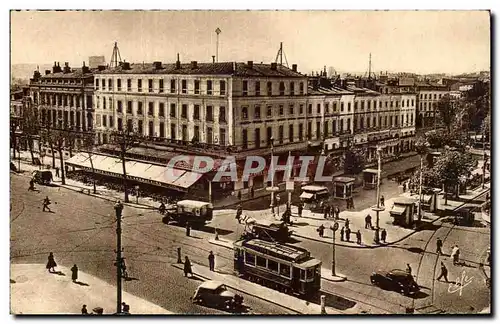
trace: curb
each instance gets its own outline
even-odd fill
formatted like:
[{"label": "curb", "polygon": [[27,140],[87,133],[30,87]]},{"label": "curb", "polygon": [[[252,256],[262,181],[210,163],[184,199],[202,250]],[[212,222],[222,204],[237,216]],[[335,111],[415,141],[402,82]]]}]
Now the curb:
[{"label": "curb", "polygon": [[[223,283],[227,286],[237,291],[253,297],[259,299],[266,301],[270,303],[291,311],[298,314],[302,314],[307,315],[307,313],[303,313],[296,310],[292,308],[282,305],[275,301],[273,301],[267,298],[263,298],[263,297],[240,289],[232,286],[230,286],[226,283]],[[197,276],[202,278],[205,280],[213,280],[211,279],[193,271],[193,274],[197,275]],[[172,264],[172,267],[176,268],[180,270],[184,270],[183,269],[179,264]],[[195,264],[196,263],[192,263],[193,269]]]},{"label": "curb", "polygon": [[346,276],[341,274],[338,274],[334,277],[328,278],[321,276],[321,279],[326,280],[332,282],[344,282],[348,280]]}]

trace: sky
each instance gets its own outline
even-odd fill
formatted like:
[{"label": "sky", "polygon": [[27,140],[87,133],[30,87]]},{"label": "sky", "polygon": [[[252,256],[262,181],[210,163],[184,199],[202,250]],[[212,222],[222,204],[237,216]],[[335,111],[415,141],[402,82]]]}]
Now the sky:
[{"label": "sky", "polygon": [[219,44],[219,61],[258,62],[270,63],[275,60],[281,41],[289,65],[297,63],[299,72],[305,73],[331,67],[340,72],[364,72],[368,70],[370,52],[372,57],[372,71],[431,73],[463,73],[490,69],[490,17],[488,11],[44,11],[12,11],[11,16],[11,63],[51,64],[55,61],[69,62],[72,67],[79,67],[93,55],[104,55],[108,63],[111,57],[114,41],[118,42],[121,57],[129,62],[174,62],[178,52],[182,61],[210,62],[216,51],[216,27],[221,29]]}]

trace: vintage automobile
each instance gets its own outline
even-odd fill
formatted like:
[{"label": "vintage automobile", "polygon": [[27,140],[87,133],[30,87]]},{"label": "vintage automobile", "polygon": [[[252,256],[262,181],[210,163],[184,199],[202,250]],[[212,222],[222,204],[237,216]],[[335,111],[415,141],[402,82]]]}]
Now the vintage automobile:
[{"label": "vintage automobile", "polygon": [[300,196],[301,202],[305,203],[304,204],[304,208],[313,211],[321,211],[323,207],[324,203],[328,202],[331,196],[329,191],[327,187],[322,186],[310,185],[306,185],[301,188],[302,192]]},{"label": "vintage automobile", "polygon": [[418,284],[414,280],[413,276],[404,270],[395,269],[387,272],[381,271],[373,272],[370,278],[371,283],[381,288],[396,291],[402,294],[407,295],[412,295],[420,291]]},{"label": "vintage automobile", "polygon": [[178,202],[166,209],[166,212],[163,218],[163,223],[167,224],[171,221],[174,221],[182,225],[186,224],[187,221],[194,227],[198,226],[202,226],[206,223],[212,220],[213,214],[213,205],[207,202],[198,201],[192,200],[183,200]]},{"label": "vintage automobile", "polygon": [[47,170],[36,170],[32,172],[32,177],[35,183],[40,184],[50,184],[53,178],[52,172]]},{"label": "vintage automobile", "polygon": [[235,294],[227,290],[226,286],[220,282],[216,281],[205,281],[197,288],[193,296],[191,299],[193,303],[197,303],[208,306],[212,306],[220,308],[229,309],[237,309],[243,305],[243,297],[237,294]]}]

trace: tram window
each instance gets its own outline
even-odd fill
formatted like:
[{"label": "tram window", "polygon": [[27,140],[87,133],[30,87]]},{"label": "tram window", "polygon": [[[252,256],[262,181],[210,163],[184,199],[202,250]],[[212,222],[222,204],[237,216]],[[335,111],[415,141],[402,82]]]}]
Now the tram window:
[{"label": "tram window", "polygon": [[255,257],[254,255],[247,252],[245,252],[245,263],[250,265],[255,266]]},{"label": "tram window", "polygon": [[305,280],[305,272],[306,274],[305,270],[302,270],[301,268],[300,273],[300,278],[301,280]]},{"label": "tram window", "polygon": [[207,214],[207,210],[205,206],[200,209],[200,214],[201,216],[205,216]]},{"label": "tram window", "polygon": [[314,268],[309,268],[311,269],[307,269],[307,279],[315,278],[314,277]]},{"label": "tram window", "polygon": [[280,275],[288,277],[290,277],[290,268],[289,266],[284,264],[280,264]]},{"label": "tram window", "polygon": [[257,266],[264,267],[266,267],[266,262],[267,260],[265,258],[258,256],[257,257]]},{"label": "tram window", "polygon": [[274,272],[278,272],[278,263],[274,261],[270,260],[268,260],[268,266],[269,270],[270,270]]}]

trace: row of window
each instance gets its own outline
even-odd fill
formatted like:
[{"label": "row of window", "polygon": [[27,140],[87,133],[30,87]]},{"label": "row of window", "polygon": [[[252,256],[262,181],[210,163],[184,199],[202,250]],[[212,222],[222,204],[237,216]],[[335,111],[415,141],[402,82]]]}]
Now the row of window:
[{"label": "row of window", "polygon": [[[270,271],[280,275],[287,278],[291,278],[291,269],[289,265],[277,262],[273,260],[265,258],[261,256],[250,253],[245,250],[245,264],[253,267],[257,266],[258,267],[265,268]],[[305,279],[304,277],[300,279]],[[313,274],[314,276],[314,271]]]},{"label": "row of window", "polygon": [[435,100],[440,99],[445,95],[443,94],[425,94],[427,93],[423,94],[421,92],[420,97],[420,99],[429,99],[429,100],[433,99]]},{"label": "row of window", "polygon": [[[305,95],[304,85],[304,81],[299,83],[298,91],[296,93],[295,82],[288,83],[288,91],[286,91],[285,82],[281,81],[279,84],[278,90],[279,90],[278,94],[282,96],[287,95],[293,96],[298,94],[299,95]],[[242,96],[247,96],[251,95],[256,96],[260,96],[264,93],[261,89],[261,81],[254,81],[250,92],[250,86],[249,88],[250,81],[246,80],[242,80]],[[272,96],[276,93],[273,88],[273,82],[269,81],[266,84],[265,94],[268,96]]]},{"label": "row of window", "polygon": [[41,83],[46,84],[63,84],[78,85],[82,84],[82,80],[80,79],[70,79],[66,78],[62,79],[50,78],[42,78],[40,81]]},{"label": "row of window", "polygon": [[[92,108],[93,104],[93,100],[91,94],[84,97],[80,95],[51,94],[47,93],[43,93],[39,95],[40,100],[40,104],[45,105],[45,104],[53,106],[73,107],[80,108],[81,104],[83,106],[85,103],[82,103],[82,100],[86,99],[86,103],[87,108]],[[38,104],[38,95],[36,92],[34,95],[34,102]]]},{"label": "row of window", "polygon": [[[168,110],[169,117],[175,118],[178,116],[190,120],[201,120],[203,116],[205,121],[214,121],[214,106],[207,104],[203,110],[200,104],[194,104],[192,116],[188,114],[189,111],[188,104],[177,105],[176,103],[171,103]],[[165,117],[167,113],[165,103],[159,102],[157,111],[154,102],[148,102],[147,107],[147,115],[151,117]],[[135,102],[135,105],[133,101],[126,101],[126,114],[134,114],[133,106],[135,106],[135,115],[141,116],[145,115],[143,104],[143,102]],[[226,110],[225,106],[219,106],[218,121],[221,122],[226,122],[227,118]],[[124,112],[123,102],[119,99],[117,102],[116,112],[120,114]],[[102,102],[103,106],[103,111],[107,109],[106,101],[104,98]],[[109,109],[113,109],[112,105],[113,102],[110,97],[109,102]]]},{"label": "row of window", "polygon": [[51,110],[41,109],[41,121],[43,125],[47,125],[56,127],[63,128],[63,126],[75,126],[79,129],[81,127],[91,129],[93,128],[93,118],[91,113],[83,113],[71,111]]},{"label": "row of window", "polygon": [[[361,130],[365,128],[365,120],[366,122],[366,128],[385,127],[398,127],[399,121],[399,116],[378,116],[378,126],[377,123],[377,117],[373,116],[372,118],[368,117],[364,118],[354,118],[354,130]],[[402,125],[413,125],[413,118],[414,120],[413,114],[407,114],[402,116]]]},{"label": "row of window", "polygon": [[437,103],[435,102],[431,102],[433,103],[429,102],[430,103],[426,102],[420,102],[420,109],[435,108],[437,107]]},{"label": "row of window", "polygon": [[[159,93],[165,93],[165,84],[164,79],[147,79],[147,89],[143,89],[143,80],[141,79],[134,80],[135,86],[133,89],[132,85],[133,79],[126,79],[126,88],[122,86],[122,79],[116,79],[116,91],[126,91],[131,92],[133,91],[140,92]],[[202,93],[200,80],[194,80],[193,88],[188,90],[188,80],[180,80],[180,93],[185,94],[198,94],[215,95],[214,88],[214,80],[206,80],[206,86]],[[95,78],[95,90],[108,91],[114,91],[113,79],[103,79]],[[218,95],[226,95],[226,81],[223,80],[218,81],[219,89]],[[169,93],[176,94],[178,91],[177,87],[178,83],[176,79],[171,79],[170,84]]]},{"label": "row of window", "polygon": [[[214,133],[213,127],[204,127],[204,133],[201,133],[201,128],[197,125],[194,126],[192,134],[189,134],[188,127],[186,124],[180,126],[175,123],[170,123],[170,136],[167,138],[175,140],[177,139],[185,141],[202,141],[202,135],[205,135],[206,136],[203,142],[210,144],[215,144],[223,146],[227,144],[226,134],[227,132],[225,128],[220,128],[218,134]],[[148,131],[146,134],[145,131],[143,120],[138,120],[135,128],[134,121],[131,119],[127,119],[127,130],[130,132],[136,131],[140,134],[152,137],[166,138],[166,122],[159,122],[158,133],[155,131],[154,122],[149,120],[148,125]],[[96,124],[100,128],[102,119],[102,126],[112,128],[114,127],[114,120],[112,116],[103,115],[102,117],[98,116]],[[124,127],[122,118],[117,118],[117,129],[121,131]],[[180,136],[177,135],[180,129]]]},{"label": "row of window", "polygon": [[[375,101],[377,100],[370,101],[366,101],[366,107],[367,109],[371,109],[372,103],[373,101],[373,109],[377,109],[377,104],[379,108],[383,108],[383,104],[386,108],[393,108],[394,106],[398,109],[401,101],[401,107],[405,107],[405,103],[407,108],[408,107],[414,107],[415,103],[415,99],[405,99],[407,100],[395,101]],[[354,104],[354,109],[357,110],[359,106],[362,111],[365,107],[365,101],[355,101]]]}]

